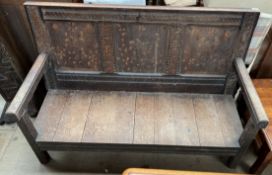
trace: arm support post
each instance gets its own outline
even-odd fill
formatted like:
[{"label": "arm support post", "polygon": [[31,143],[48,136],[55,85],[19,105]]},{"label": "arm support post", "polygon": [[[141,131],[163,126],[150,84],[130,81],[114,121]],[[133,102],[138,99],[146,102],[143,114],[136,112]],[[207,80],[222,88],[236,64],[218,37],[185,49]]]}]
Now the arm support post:
[{"label": "arm support post", "polygon": [[50,160],[50,156],[47,152],[40,149],[35,140],[38,134],[38,133],[30,119],[28,114],[27,113],[27,107],[44,73],[46,69],[47,61],[47,55],[43,53],[37,57],[37,58],[35,62],[26,77],[24,81],[13,100],[10,105],[8,109],[6,114],[17,119],[17,123],[18,125],[32,149],[41,163],[45,164],[46,163]]},{"label": "arm support post", "polygon": [[254,122],[259,129],[265,128],[268,124],[268,118],[264,109],[257,93],[249,75],[244,62],[241,58],[237,58],[235,61],[235,66],[237,73],[240,85],[241,85],[242,93],[246,102],[246,104],[252,117]]},{"label": "arm support post", "polygon": [[19,121],[26,111],[27,106],[32,98],[33,95],[43,75],[46,68],[47,59],[47,55],[45,53],[41,53],[37,58],[35,62],[27,75],[25,79],[11,103],[6,112],[6,116],[7,115],[11,117],[16,117],[17,121]]}]

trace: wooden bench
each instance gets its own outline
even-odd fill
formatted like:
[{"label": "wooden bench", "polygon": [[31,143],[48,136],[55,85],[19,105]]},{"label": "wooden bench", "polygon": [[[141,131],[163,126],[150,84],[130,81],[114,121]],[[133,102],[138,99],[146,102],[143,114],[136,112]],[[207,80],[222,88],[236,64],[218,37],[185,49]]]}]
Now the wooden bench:
[{"label": "wooden bench", "polygon": [[169,170],[153,169],[135,168],[130,168],[126,170],[121,174],[124,175],[248,175],[250,174],[246,174],[228,173],[221,173],[209,172],[205,172],[187,171],[183,171]]},{"label": "wooden bench", "polygon": [[[152,7],[90,5],[63,3],[25,2],[27,12],[40,54],[34,64],[13,101],[7,110],[7,114],[11,117],[17,118],[19,126],[41,163],[47,163],[49,159],[48,150],[83,150],[157,152],[220,155],[231,157],[230,162],[231,167],[236,166],[259,130],[267,126],[268,120],[257,94],[247,72],[243,61],[255,26],[260,12],[252,10]],[[27,113],[27,106],[38,84],[43,76],[48,91],[34,124]],[[238,79],[252,116],[243,129],[233,96],[237,89]]]}]

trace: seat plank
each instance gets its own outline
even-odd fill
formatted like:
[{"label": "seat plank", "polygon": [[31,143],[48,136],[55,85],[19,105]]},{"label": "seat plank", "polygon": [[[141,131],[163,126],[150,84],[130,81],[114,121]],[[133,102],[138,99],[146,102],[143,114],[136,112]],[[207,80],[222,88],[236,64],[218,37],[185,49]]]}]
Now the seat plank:
[{"label": "seat plank", "polygon": [[64,111],[61,117],[57,130],[53,139],[54,141],[69,142],[77,142],[81,141],[85,126],[90,106],[92,97],[92,93],[91,93],[87,91],[70,91],[69,97],[67,100],[67,104],[64,109]]},{"label": "seat plank", "polygon": [[149,93],[137,93],[136,102],[135,116],[134,137],[133,143],[138,144],[154,144],[155,142],[155,124],[156,116],[154,116],[155,104],[155,94]]},{"label": "seat plank", "polygon": [[224,147],[225,145],[223,134],[222,134],[220,122],[221,122],[217,116],[216,109],[215,111],[216,108],[212,95],[197,95],[199,96],[195,96],[193,100],[196,118],[196,121],[198,129],[199,134],[200,144],[202,146],[220,146]]},{"label": "seat plank", "polygon": [[105,143],[132,143],[133,139],[134,118],[136,93],[132,92],[128,93],[129,92],[96,92],[93,97],[91,105],[91,108],[86,125],[86,128],[83,135],[82,142]]},{"label": "seat plank", "polygon": [[173,94],[169,100],[169,103],[171,100],[172,104],[173,116],[176,116],[175,124],[176,132],[178,135],[178,139],[176,143],[179,145],[183,145],[200,146],[200,143],[198,129],[196,123],[195,113],[193,103],[192,97],[191,95],[187,95]]},{"label": "seat plank", "polygon": [[224,137],[225,146],[226,145],[232,145],[236,147],[240,146],[239,145],[239,141],[238,143],[239,138],[242,133],[242,128],[243,128],[240,120],[238,112],[234,109],[236,108],[234,100],[231,96],[215,96],[213,97],[216,107],[217,114],[220,121],[221,130]]},{"label": "seat plank", "polygon": [[155,103],[156,110],[154,115],[156,118],[156,139],[155,143],[165,145],[184,145],[199,146],[199,136],[197,130],[194,111],[191,96],[174,94],[160,94],[156,96]]},{"label": "seat plank", "polygon": [[58,126],[59,121],[62,115],[64,107],[66,103],[68,96],[67,91],[55,90],[50,90],[47,94],[39,112],[37,119],[35,120],[34,125],[37,129],[38,131],[38,135],[37,140],[45,140],[52,141]]},{"label": "seat plank", "polygon": [[134,143],[147,144],[175,145],[192,145],[199,146],[199,141],[197,129],[195,120],[194,111],[192,100],[189,96],[185,95],[171,94],[160,93],[162,94],[146,93],[137,93],[136,104],[135,120],[134,139]]}]

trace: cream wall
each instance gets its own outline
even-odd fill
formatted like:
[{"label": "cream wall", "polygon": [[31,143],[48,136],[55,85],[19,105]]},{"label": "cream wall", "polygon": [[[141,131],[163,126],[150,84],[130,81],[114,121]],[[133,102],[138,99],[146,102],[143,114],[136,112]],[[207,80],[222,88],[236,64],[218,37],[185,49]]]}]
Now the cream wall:
[{"label": "cream wall", "polygon": [[271,13],[272,15],[272,0],[204,0],[204,2],[205,6],[210,7],[224,7],[241,8],[258,8],[262,11],[260,12]]}]

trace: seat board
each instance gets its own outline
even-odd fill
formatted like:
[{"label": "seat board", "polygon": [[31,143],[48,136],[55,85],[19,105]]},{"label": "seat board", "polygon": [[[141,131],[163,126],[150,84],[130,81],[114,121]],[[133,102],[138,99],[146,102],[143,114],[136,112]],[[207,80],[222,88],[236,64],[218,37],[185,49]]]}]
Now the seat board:
[{"label": "seat board", "polygon": [[226,95],[198,94],[166,93],[129,92],[119,91],[88,91],[66,90],[49,90],[44,101],[34,125],[39,133],[37,139],[38,142],[55,142],[84,143],[134,144],[153,145],[201,146],[202,147],[227,147],[234,148],[239,147],[238,141],[243,129],[232,96]]},{"label": "seat board", "polygon": [[95,92],[93,95],[92,101],[89,112],[87,122],[86,120],[86,125],[82,139],[82,142],[107,143],[107,142],[112,143],[131,143],[133,140],[134,116],[135,106],[135,101],[136,93],[116,92],[109,92],[108,93],[102,92]]}]

